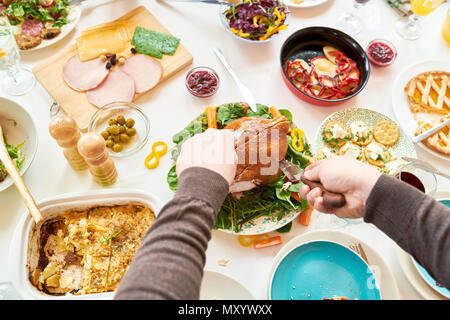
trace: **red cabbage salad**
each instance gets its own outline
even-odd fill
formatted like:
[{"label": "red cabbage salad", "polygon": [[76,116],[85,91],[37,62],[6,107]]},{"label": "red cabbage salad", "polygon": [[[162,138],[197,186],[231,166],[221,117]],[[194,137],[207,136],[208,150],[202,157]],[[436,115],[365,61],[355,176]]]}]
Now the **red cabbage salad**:
[{"label": "red cabbage salad", "polygon": [[229,25],[231,31],[238,36],[247,39],[260,41],[266,40],[275,34],[287,28],[286,19],[288,12],[285,5],[277,0],[247,0],[234,5],[223,13]]}]

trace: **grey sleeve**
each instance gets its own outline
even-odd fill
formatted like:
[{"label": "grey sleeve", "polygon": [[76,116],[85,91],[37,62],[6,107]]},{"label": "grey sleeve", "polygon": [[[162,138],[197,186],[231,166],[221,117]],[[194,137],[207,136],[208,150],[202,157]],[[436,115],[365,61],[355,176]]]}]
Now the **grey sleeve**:
[{"label": "grey sleeve", "polygon": [[411,186],[387,175],[382,175],[372,190],[367,202],[364,215],[364,221],[372,223],[391,238],[404,250],[413,256],[430,274],[434,279],[450,289],[450,209]]},{"label": "grey sleeve", "polygon": [[173,199],[162,208],[154,224],[147,233],[134,259],[119,286],[114,299],[198,299],[205,261],[205,252],[211,236],[211,230],[215,222],[216,216],[229,190],[229,186],[226,180],[219,174],[205,168],[192,168],[184,170],[179,179],[179,187]]}]

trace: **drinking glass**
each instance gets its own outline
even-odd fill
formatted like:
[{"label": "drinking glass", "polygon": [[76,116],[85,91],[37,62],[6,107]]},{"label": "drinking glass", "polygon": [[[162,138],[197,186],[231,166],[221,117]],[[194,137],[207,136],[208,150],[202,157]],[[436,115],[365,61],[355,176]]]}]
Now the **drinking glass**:
[{"label": "drinking glass", "polygon": [[450,8],[447,12],[446,18],[443,25],[442,30],[442,34],[444,38],[450,46]]},{"label": "drinking glass", "polygon": [[0,17],[0,71],[5,71],[6,76],[2,76],[1,81],[5,92],[11,95],[22,95],[32,89],[35,83],[35,78],[31,71],[20,67],[19,68],[20,58],[19,50],[16,43],[11,26],[5,18]]},{"label": "drinking glass", "polygon": [[396,175],[399,180],[409,184],[414,187],[430,196],[434,195],[437,189],[437,178],[435,174],[431,172],[435,168],[425,162],[417,160],[412,162],[407,163],[400,168]]},{"label": "drinking glass", "polygon": [[360,8],[366,4],[370,0],[355,0],[353,6],[354,7],[353,12],[347,12],[341,15],[338,19],[337,23],[337,27],[344,32],[350,35],[355,35],[361,32],[362,26],[363,24],[361,19],[358,15]]},{"label": "drinking glass", "polygon": [[419,16],[426,16],[429,14],[447,0],[411,0],[411,10],[414,13],[407,17],[401,18],[397,21],[396,28],[399,35],[405,39],[410,40],[416,40],[422,35],[423,31],[422,27],[419,21]]}]

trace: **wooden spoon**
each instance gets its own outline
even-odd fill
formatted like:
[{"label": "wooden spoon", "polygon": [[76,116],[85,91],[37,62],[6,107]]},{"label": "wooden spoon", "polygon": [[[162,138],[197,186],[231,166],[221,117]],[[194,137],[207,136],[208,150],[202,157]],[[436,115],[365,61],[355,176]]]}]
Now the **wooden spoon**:
[{"label": "wooden spoon", "polygon": [[25,184],[16,167],[11,159],[7,150],[5,144],[3,137],[3,130],[0,124],[0,159],[17,188],[26,206],[34,219],[36,224],[43,222],[43,217],[34,200],[31,194]]}]

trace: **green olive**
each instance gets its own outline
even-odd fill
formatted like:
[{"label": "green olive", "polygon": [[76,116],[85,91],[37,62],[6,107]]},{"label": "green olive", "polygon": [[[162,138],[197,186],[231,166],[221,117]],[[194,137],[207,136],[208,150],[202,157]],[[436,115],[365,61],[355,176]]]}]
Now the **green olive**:
[{"label": "green olive", "polygon": [[135,120],[132,118],[130,118],[126,120],[126,126],[129,128],[133,128],[135,124]]},{"label": "green olive", "polygon": [[120,132],[119,126],[115,125],[111,127],[110,132],[113,135],[118,135]]},{"label": "green olive", "polygon": [[110,132],[105,131],[104,130],[101,134],[104,139],[107,140],[110,134],[108,133]]},{"label": "green olive", "polygon": [[118,124],[123,125],[126,123],[126,120],[124,116],[120,115],[119,115],[116,120]]},{"label": "green olive", "polygon": [[111,127],[112,126],[116,125],[116,119],[111,118],[112,119],[109,119],[108,123]]},{"label": "green olive", "polygon": [[121,152],[123,150],[123,146],[121,144],[117,143],[113,145],[112,150],[115,152]]},{"label": "green olive", "polygon": [[114,144],[114,141],[112,139],[108,139],[107,141],[106,139],[106,147],[108,148],[112,148]]},{"label": "green olive", "polygon": [[126,131],[126,127],[122,126],[119,126],[119,132],[121,133],[125,133]]},{"label": "green olive", "polygon": [[120,142],[124,143],[128,143],[130,140],[130,138],[127,134],[123,133],[121,134],[120,135]]},{"label": "green olive", "polygon": [[128,128],[126,131],[127,135],[131,137],[135,135],[136,135],[136,129],[132,128]]}]

